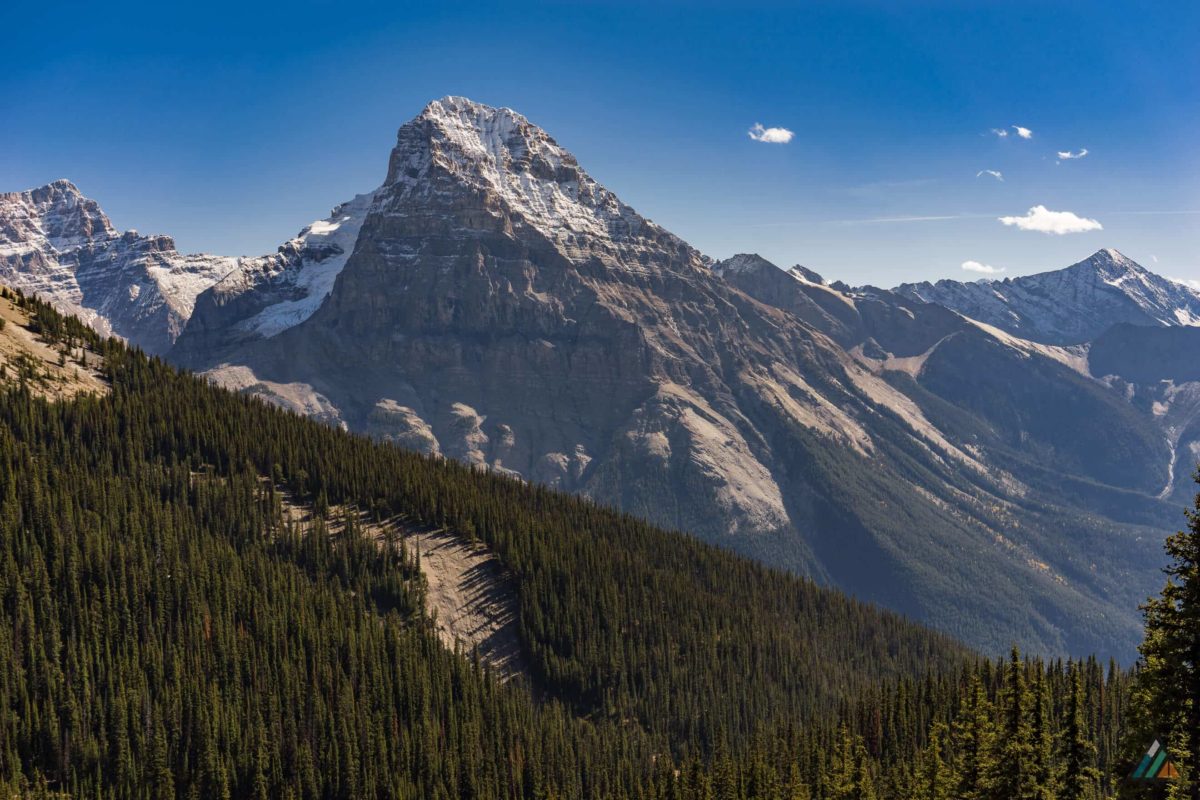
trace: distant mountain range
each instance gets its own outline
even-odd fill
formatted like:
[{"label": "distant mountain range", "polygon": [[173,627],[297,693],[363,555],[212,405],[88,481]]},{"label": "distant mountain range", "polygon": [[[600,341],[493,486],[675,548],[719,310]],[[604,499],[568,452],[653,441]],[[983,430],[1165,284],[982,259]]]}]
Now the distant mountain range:
[{"label": "distant mountain range", "polygon": [[715,262],[639,214],[586,174],[571,154],[518,113],[451,97],[434,102],[400,130],[381,186],[338,207],[267,257],[240,259],[180,255],[169,238],[116,232],[97,205],[65,181],[0,197],[0,280],[44,297],[95,326],[210,376],[214,381],[356,431],[588,496],[806,574],[934,624],[976,645],[996,651],[1014,641],[1050,654],[1096,652],[1129,658],[1141,634],[1136,604],[1158,588],[1161,537],[1176,526],[1200,446],[1200,372],[1196,365],[1200,296],[1107,249],[1065,270],[1003,281],[910,283],[890,290],[830,283],[802,266],[785,271],[752,254]]},{"label": "distant mountain range", "polygon": [[894,292],[923,302],[940,304],[971,318],[1033,341],[1063,345],[1088,343],[1117,323],[1156,327],[1193,326],[1200,324],[1200,294],[1191,288],[1156,275],[1114,250],[1107,248],[1078,263],[1061,270],[1002,280],[983,280],[967,283],[949,280],[900,285]]},{"label": "distant mountain range", "polygon": [[179,254],[170,236],[141,236],[135,231],[117,232],[95,201],[84,197],[70,181],[61,180],[31,191],[0,194],[0,281],[28,292],[36,293],[89,323],[101,333],[120,336],[154,354],[167,351],[192,314],[196,297],[235,267],[237,259],[212,256]]}]

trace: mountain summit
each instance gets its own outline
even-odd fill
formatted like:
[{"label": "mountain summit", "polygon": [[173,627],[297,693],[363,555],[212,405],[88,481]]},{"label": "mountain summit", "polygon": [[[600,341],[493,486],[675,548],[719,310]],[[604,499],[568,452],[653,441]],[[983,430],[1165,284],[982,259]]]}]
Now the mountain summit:
[{"label": "mountain summit", "polygon": [[[947,310],[881,291],[846,292],[802,267],[787,273],[753,255],[716,263],[644,217],[591,177],[550,135],[514,111],[447,96],[399,129],[382,184],[314,230],[338,225],[337,257],[322,262],[288,259],[244,265],[203,295],[171,356],[229,386],[389,441],[588,496],[844,587],[990,646],[1017,639],[1062,652],[1095,616],[1116,620],[1102,636],[1125,642],[1138,628],[1108,605],[1116,577],[1077,571],[1047,549],[1050,533],[1119,538],[1110,527],[1074,523],[1022,481],[1042,466],[1013,445],[1024,438],[1057,459],[1055,468],[1085,471],[1089,480],[1142,481],[1156,494],[1166,480],[1166,444],[1128,419],[1129,407],[1060,362],[994,336]],[[1020,418],[977,419],[950,412],[921,382],[958,401],[964,393],[946,377],[980,362],[997,374],[1043,369],[1047,396],[1074,396],[1093,418],[1129,432],[1097,442],[1086,459],[1064,446],[1062,425],[1020,431]],[[329,296],[297,293],[305,269],[320,269]],[[300,302],[307,315],[279,312]]]},{"label": "mountain summit", "polygon": [[[174,355],[236,387],[264,385],[302,410],[321,407],[329,417],[378,436],[622,504],[675,526],[711,532],[777,533],[792,527],[780,488],[766,463],[767,442],[742,410],[738,398],[798,395],[788,403],[810,425],[860,451],[869,446],[864,432],[841,407],[846,393],[831,385],[832,400],[805,386],[795,369],[803,341],[836,362],[839,355],[720,280],[694,248],[641,216],[594,180],[547,134],[519,114],[452,97],[434,102],[399,130],[384,182],[364,210],[360,231],[326,301],[310,318],[278,335],[213,347],[198,339],[243,323],[209,316],[205,297]],[[799,551],[791,555],[796,568],[815,569],[811,556]],[[655,487],[636,481],[648,469],[656,475]],[[665,491],[678,500],[664,507],[655,502]],[[243,294],[262,297],[262,290],[247,281]]]},{"label": "mountain summit", "polygon": [[179,254],[169,236],[143,236],[134,231],[118,232],[96,202],[83,196],[71,181],[59,180],[34,190],[0,194],[0,281],[29,293],[36,293],[54,302],[62,310],[80,317],[102,333],[120,336],[152,353],[166,352],[191,314],[196,296],[232,267],[235,259]]},{"label": "mountain summit", "polygon": [[527,226],[554,242],[565,254],[575,258],[600,257],[609,266],[637,269],[637,256],[645,247],[665,244],[685,255],[684,262],[696,264],[700,259],[690,247],[643,218],[582,170],[575,158],[543,130],[512,109],[491,107],[452,95],[430,103],[418,117],[400,129],[389,163],[386,184],[390,196],[384,204],[401,205],[434,200],[434,195],[452,185],[488,195],[507,206],[514,224]]},{"label": "mountain summit", "polygon": [[1093,377],[1082,349],[1046,345],[1031,321],[1029,339],[1008,334],[1019,298],[1040,297],[1046,327],[1094,329],[1122,314],[1166,325],[1187,297],[1112,251],[1058,273],[985,285],[939,284],[949,306],[959,294],[998,293],[1009,302],[979,303],[979,321],[930,302],[918,290],[853,289],[800,266],[787,272],[753,254],[715,262],[631,208],[592,178],[550,135],[513,110],[447,96],[399,128],[380,186],[339,205],[268,256],[235,259],[179,255],[168,238],[116,232],[96,205],[65,183],[0,198],[1,253],[8,278],[117,333],[229,387],[376,438],[585,496],[833,584],[923,620],[990,650],[1017,642],[1047,652],[1129,654],[1140,634],[1135,604],[1155,587],[1160,529],[1174,524],[1179,454],[1200,443],[1200,409],[1187,390],[1167,395],[1125,391],[1124,349],[1112,345],[1113,376]]},{"label": "mountain summit", "polygon": [[945,306],[974,319],[1030,340],[1052,344],[1076,344],[1092,340],[1116,323],[1153,326],[1200,325],[1200,292],[1156,275],[1114,249],[1102,249],[1086,259],[1064,269],[1015,278],[969,282],[945,280],[900,285],[894,290],[901,295]]},{"label": "mountain summit", "polygon": [[[464,236],[487,233],[538,238],[567,259],[630,272],[643,272],[655,266],[693,272],[704,269],[705,259],[685,243],[644,218],[581,170],[574,156],[559,146],[548,134],[511,109],[491,107],[451,95],[428,104],[422,113],[399,129],[383,185],[336,208],[328,219],[313,224],[273,256],[247,260],[199,300],[192,324],[175,352],[178,358],[193,364],[248,340],[270,337],[309,318],[327,297],[356,244],[365,219],[372,214],[377,229],[390,239],[413,241],[415,224],[421,236],[436,230],[457,235],[438,226],[452,222]],[[416,248],[402,253],[393,246],[386,255],[395,265],[422,255]],[[650,251],[670,256],[666,259],[650,256]]]}]

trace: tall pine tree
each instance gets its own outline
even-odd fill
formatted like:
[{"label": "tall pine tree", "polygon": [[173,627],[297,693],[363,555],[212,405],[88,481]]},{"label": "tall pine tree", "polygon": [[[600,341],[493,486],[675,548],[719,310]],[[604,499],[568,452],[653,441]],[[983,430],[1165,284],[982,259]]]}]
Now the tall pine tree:
[{"label": "tall pine tree", "polygon": [[1062,743],[1062,759],[1064,766],[1063,783],[1060,796],[1063,800],[1095,800],[1099,795],[1099,774],[1096,768],[1096,747],[1088,726],[1086,702],[1081,665],[1074,663],[1069,666],[1070,694],[1066,716],[1066,723]]},{"label": "tall pine tree", "polygon": [[990,780],[996,770],[993,765],[994,743],[996,733],[993,718],[993,708],[983,684],[978,671],[973,671],[970,676],[963,708],[954,724],[954,743],[959,762],[957,791],[956,796],[962,800],[984,800],[989,797]]},{"label": "tall pine tree", "polygon": [[991,797],[995,800],[1041,800],[1030,715],[1031,699],[1025,678],[1025,667],[1018,650],[1014,645],[1005,673],[1004,688],[998,703],[1001,719],[997,750],[990,783]]},{"label": "tall pine tree", "polygon": [[1167,538],[1165,546],[1170,562],[1164,570],[1169,578],[1160,596],[1149,600],[1143,607],[1145,619],[1145,639],[1140,648],[1142,658],[1132,701],[1143,731],[1161,733],[1181,778],[1171,787],[1171,796],[1200,800],[1200,691],[1200,497],[1198,493],[1194,509],[1187,512],[1188,528]]}]

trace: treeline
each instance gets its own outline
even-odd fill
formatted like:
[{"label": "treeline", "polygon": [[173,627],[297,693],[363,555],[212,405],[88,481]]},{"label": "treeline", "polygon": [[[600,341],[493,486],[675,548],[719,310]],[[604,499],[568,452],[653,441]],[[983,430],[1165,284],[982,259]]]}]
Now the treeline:
[{"label": "treeline", "polygon": [[[1112,665],[988,661],[903,618],[582,500],[359,438],[226,392],[95,334],[37,301],[20,298],[44,336],[66,338],[103,354],[111,395],[48,404],[18,384],[0,394],[0,776],[14,792],[116,797],[477,798],[968,798],[982,800],[1105,796],[1127,753],[1119,739],[1130,677]],[[342,536],[300,535],[280,522],[278,487],[322,509],[347,503],[378,517],[452,530],[488,543],[510,571],[519,596],[519,631],[533,674],[501,686],[470,654],[449,654],[428,628],[419,573],[403,551],[380,548],[350,524]]]}]

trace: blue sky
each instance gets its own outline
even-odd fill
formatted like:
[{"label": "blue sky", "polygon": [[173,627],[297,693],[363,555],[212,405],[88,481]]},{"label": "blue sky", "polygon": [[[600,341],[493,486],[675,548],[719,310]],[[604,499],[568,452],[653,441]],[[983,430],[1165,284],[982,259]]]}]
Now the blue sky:
[{"label": "blue sky", "polygon": [[[750,250],[783,265],[803,263],[834,279],[889,286],[904,280],[977,277],[960,266],[973,261],[1016,275],[1064,266],[1102,247],[1114,247],[1167,276],[1200,280],[1200,4],[1192,2],[970,3],[547,3],[447,4],[298,2],[271,4],[217,1],[204,4],[6,4],[0,11],[6,54],[0,93],[0,190],[24,189],[66,176],[101,203],[119,227],[174,235],[181,249],[236,255],[267,253],[337,203],[379,185],[397,128],[437,96],[457,94],[519,110],[574,152],[592,175],[642,212],[716,258]],[[1057,234],[1002,224],[998,217],[1024,217],[1035,205],[1100,223],[1103,229]],[[788,143],[755,142],[747,133],[755,123],[793,132]],[[1037,214],[1025,227],[1059,226],[1063,219]],[[1087,156],[1059,162],[1057,152],[1083,150]]]}]

